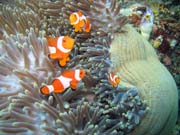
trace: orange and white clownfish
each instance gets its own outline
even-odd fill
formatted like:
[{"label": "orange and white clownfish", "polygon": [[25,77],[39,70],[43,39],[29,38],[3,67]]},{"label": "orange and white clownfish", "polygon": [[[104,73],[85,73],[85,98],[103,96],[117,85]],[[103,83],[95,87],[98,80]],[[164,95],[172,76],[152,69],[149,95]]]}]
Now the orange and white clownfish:
[{"label": "orange and white clownfish", "polygon": [[110,84],[114,87],[118,87],[117,86],[120,82],[120,77],[116,75],[112,72],[110,72],[109,75],[109,80]]},{"label": "orange and white clownfish", "polygon": [[48,46],[50,54],[49,57],[52,59],[58,59],[59,61],[60,66],[65,66],[68,61],[70,60],[69,55],[71,51],[74,47],[74,39],[68,36],[62,36],[58,37],[46,37],[47,39]]},{"label": "orange and white clownfish", "polygon": [[61,93],[65,91],[65,89],[69,88],[70,87],[74,90],[76,89],[79,82],[83,77],[84,79],[85,74],[86,74],[84,70],[82,69],[77,69],[75,70],[65,70],[60,77],[55,78],[52,83],[51,85],[46,85],[41,87],[40,90],[42,94],[47,95],[53,92],[56,93]]},{"label": "orange and white clownfish", "polygon": [[74,31],[76,32],[80,32],[85,31],[86,32],[90,32],[91,28],[91,26],[90,19],[83,15],[84,14],[80,11],[76,12],[75,12],[71,14],[70,13],[69,21],[70,19],[70,24],[73,25],[74,29],[75,27]]}]

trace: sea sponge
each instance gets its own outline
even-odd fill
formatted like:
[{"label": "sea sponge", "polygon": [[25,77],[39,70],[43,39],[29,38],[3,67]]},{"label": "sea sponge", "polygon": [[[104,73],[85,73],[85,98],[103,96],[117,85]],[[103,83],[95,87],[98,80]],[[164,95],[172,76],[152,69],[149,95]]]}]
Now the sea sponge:
[{"label": "sea sponge", "polygon": [[121,82],[126,84],[125,85],[132,86],[137,88],[141,96],[146,102],[149,109],[148,113],[142,121],[140,125],[130,134],[135,135],[146,135],[144,134],[152,135],[168,135],[175,125],[177,119],[178,109],[178,97],[177,88],[175,82],[173,78],[166,68],[161,64],[155,52],[150,43],[143,39],[141,35],[132,27],[132,26],[128,25],[124,27],[127,32],[122,34],[118,34],[114,35],[114,40],[112,40],[110,51],[111,53],[111,57],[114,69],[121,78]]}]

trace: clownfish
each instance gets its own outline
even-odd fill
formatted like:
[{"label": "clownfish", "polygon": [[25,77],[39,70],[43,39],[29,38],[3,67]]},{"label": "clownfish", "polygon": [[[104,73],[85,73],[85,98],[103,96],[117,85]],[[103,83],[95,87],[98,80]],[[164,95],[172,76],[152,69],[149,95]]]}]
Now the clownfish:
[{"label": "clownfish", "polygon": [[79,12],[75,12],[71,14],[69,18],[71,26],[72,24],[75,29],[73,30],[76,32],[80,32],[85,31],[86,32],[90,32],[91,27],[90,20],[89,18],[86,18],[86,15],[85,17],[81,11],[77,11]]},{"label": "clownfish", "polygon": [[110,84],[114,87],[118,87],[117,86],[120,82],[120,77],[116,75],[112,72],[110,73],[109,74],[109,80]]},{"label": "clownfish", "polygon": [[55,78],[52,83],[51,85],[47,85],[43,86],[40,88],[40,92],[45,95],[52,93],[52,92],[57,93],[61,93],[65,91],[65,89],[69,88],[70,87],[74,90],[76,89],[79,82],[83,77],[84,79],[85,73],[85,71],[81,69],[77,69],[75,70],[65,70],[60,77]]},{"label": "clownfish", "polygon": [[65,66],[68,61],[70,60],[69,55],[71,51],[74,47],[74,39],[70,38],[72,37],[66,36],[62,36],[58,37],[54,37],[56,38],[51,37],[47,37],[47,41],[50,54],[49,55],[50,58],[53,59],[58,59],[59,61],[59,65],[61,66]]}]

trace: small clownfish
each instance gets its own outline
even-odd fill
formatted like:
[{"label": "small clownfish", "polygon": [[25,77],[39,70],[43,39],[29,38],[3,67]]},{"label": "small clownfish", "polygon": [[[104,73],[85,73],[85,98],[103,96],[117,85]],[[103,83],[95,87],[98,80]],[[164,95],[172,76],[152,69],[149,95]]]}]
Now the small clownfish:
[{"label": "small clownfish", "polygon": [[79,12],[75,12],[71,14],[69,18],[71,26],[72,24],[75,29],[73,30],[76,32],[80,32],[85,31],[86,32],[90,32],[91,27],[90,20],[90,19],[85,17],[82,13],[81,11],[77,11]]},{"label": "small clownfish", "polygon": [[74,90],[76,89],[79,82],[83,77],[84,79],[85,73],[85,71],[81,69],[78,69],[74,70],[65,70],[60,77],[55,78],[52,83],[51,85],[46,85],[41,87],[40,90],[42,94],[47,95],[53,92],[56,93],[61,93],[65,91],[65,89],[69,88],[70,87]]},{"label": "small clownfish", "polygon": [[47,37],[48,46],[50,53],[49,57],[52,59],[59,59],[59,65],[61,66],[65,66],[68,61],[70,60],[69,55],[74,46],[74,39],[70,38],[72,37],[66,36],[61,36],[59,37],[54,37],[56,38],[51,37]]},{"label": "small clownfish", "polygon": [[118,87],[117,86],[120,82],[120,77],[116,75],[112,72],[110,73],[109,74],[109,80],[110,84],[114,87]]}]

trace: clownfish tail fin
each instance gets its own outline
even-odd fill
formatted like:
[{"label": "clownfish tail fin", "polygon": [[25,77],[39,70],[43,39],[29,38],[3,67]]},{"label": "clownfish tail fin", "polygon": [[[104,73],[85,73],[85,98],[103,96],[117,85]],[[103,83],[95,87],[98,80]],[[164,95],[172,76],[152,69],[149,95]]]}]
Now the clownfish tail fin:
[{"label": "clownfish tail fin", "polygon": [[50,93],[50,92],[47,86],[43,86],[40,88],[40,92],[45,95],[51,94]]},{"label": "clownfish tail fin", "polygon": [[91,19],[87,18],[85,30],[85,32],[90,32],[91,28],[91,25],[90,20]]}]

